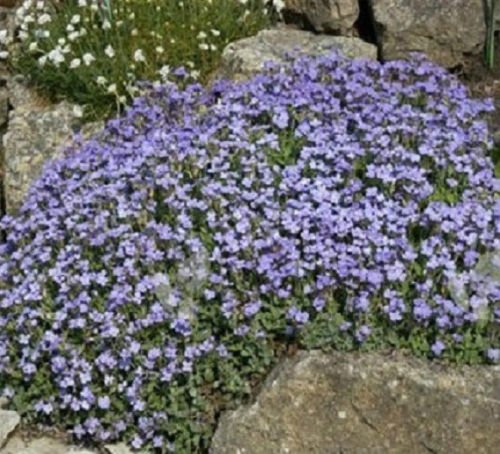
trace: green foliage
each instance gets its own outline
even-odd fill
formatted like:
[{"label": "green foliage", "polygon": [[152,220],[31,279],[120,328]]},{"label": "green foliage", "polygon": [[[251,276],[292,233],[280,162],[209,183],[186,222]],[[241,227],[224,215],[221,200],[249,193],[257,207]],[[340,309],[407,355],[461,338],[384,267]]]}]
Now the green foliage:
[{"label": "green foliage", "polygon": [[[252,35],[270,23],[271,14],[262,0],[250,0],[243,3],[236,0],[110,0],[104,4],[93,0],[54,2],[49,0],[34,2],[30,9],[21,9],[20,23],[22,30],[20,34],[21,43],[15,48],[10,59],[13,69],[28,76],[30,81],[53,99],[67,99],[87,107],[87,114],[96,117],[118,110],[141,91],[137,83],[144,80],[161,82],[171,78],[170,69],[185,66],[190,80],[197,79],[203,83],[210,79],[220,60],[222,50],[229,42]],[[39,9],[34,4],[43,3],[43,9]]]}]

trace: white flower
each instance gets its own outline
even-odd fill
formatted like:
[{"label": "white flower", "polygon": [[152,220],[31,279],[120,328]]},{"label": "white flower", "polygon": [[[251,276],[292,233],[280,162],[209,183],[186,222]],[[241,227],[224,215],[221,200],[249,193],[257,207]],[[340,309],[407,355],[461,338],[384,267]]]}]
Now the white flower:
[{"label": "white flower", "polygon": [[68,40],[71,41],[75,41],[80,35],[80,33],[76,31],[75,31],[68,34]]},{"label": "white flower", "polygon": [[83,116],[83,110],[81,106],[77,105],[75,105],[72,110],[75,117],[80,118]]},{"label": "white flower", "polygon": [[71,52],[71,48],[69,44],[65,45],[62,49],[62,53],[64,54],[67,54]]},{"label": "white flower", "polygon": [[221,32],[215,29],[211,29],[211,32],[213,36],[218,36],[216,37],[220,36]]},{"label": "white flower", "polygon": [[107,19],[105,20],[104,20],[102,24],[102,28],[103,30],[107,30],[111,29],[111,24]]},{"label": "white flower", "polygon": [[44,1],[38,1],[36,4],[36,9],[39,10],[43,10],[45,6],[45,5]]},{"label": "white flower", "polygon": [[111,94],[113,94],[117,92],[117,88],[116,84],[112,84],[108,86],[107,92]]},{"label": "white flower", "polygon": [[205,43],[200,43],[198,47],[202,50],[208,50],[209,48],[209,46]]},{"label": "white flower", "polygon": [[202,40],[207,38],[207,34],[205,32],[201,31],[200,31],[197,36],[197,39]]},{"label": "white flower", "polygon": [[72,69],[78,68],[81,64],[81,60],[78,58],[74,58],[76,59],[71,60],[69,67]]},{"label": "white flower", "polygon": [[239,3],[243,5],[246,5],[248,2],[248,0],[238,0]]},{"label": "white flower", "polygon": [[31,42],[28,47],[28,50],[31,52],[33,52],[37,50],[38,48],[36,40],[35,42]]},{"label": "white flower", "polygon": [[196,70],[192,70],[191,73],[191,77],[195,80],[197,80],[198,79],[200,75],[200,71]]},{"label": "white flower", "polygon": [[39,66],[43,67],[46,63],[47,61],[47,57],[48,56],[45,55],[41,56],[38,60]]},{"label": "white flower", "polygon": [[8,58],[9,54],[9,52],[7,51],[0,51],[0,59],[4,59]]},{"label": "white flower", "polygon": [[95,57],[91,54],[89,53],[85,53],[82,57],[83,60],[86,66],[88,66],[93,62],[95,61]]},{"label": "white flower", "polygon": [[87,1],[85,0],[78,0],[78,6],[82,8],[86,7],[87,5]]},{"label": "white flower", "polygon": [[62,46],[66,43],[66,39],[64,38],[60,38],[58,39],[58,43],[61,47]]},{"label": "white flower", "polygon": [[[24,31],[20,31],[18,34],[18,38],[22,41],[26,41],[29,37],[29,35],[28,33]],[[46,38],[49,37],[50,33],[47,31],[45,31],[45,32],[42,37],[42,38]]]},{"label": "white flower", "polygon": [[[35,18],[33,16],[29,15],[28,15],[24,17],[23,22],[24,25],[28,24],[33,23],[35,22]],[[51,20],[49,15],[48,14],[44,14],[49,17],[48,23]],[[40,21],[44,15],[43,15],[38,19],[39,21],[40,24]]]},{"label": "white flower", "polygon": [[139,49],[134,52],[134,56],[133,57],[135,62],[145,62],[146,60],[144,53],[141,49]]},{"label": "white flower", "polygon": [[133,12],[129,14],[129,19],[131,20],[135,19],[135,13]]},{"label": "white flower", "polygon": [[75,27],[71,24],[68,24],[66,28],[66,32],[69,33],[73,32],[75,31]]},{"label": "white flower", "polygon": [[99,8],[97,4],[94,3],[90,5],[90,7],[91,11],[96,12],[97,12]]},{"label": "white flower", "polygon": [[5,28],[4,30],[0,30],[0,43],[4,43],[7,41],[8,33],[8,32]]},{"label": "white flower", "polygon": [[102,86],[106,84],[107,83],[107,79],[106,78],[102,76],[98,76],[96,79],[96,81],[98,85],[102,85]]},{"label": "white flower", "polygon": [[[52,21],[52,19],[50,15],[46,13],[44,13],[39,17],[37,22],[38,22],[39,25],[43,25]],[[26,23],[26,20],[25,21]]]},{"label": "white flower", "polygon": [[79,36],[82,37],[86,35],[87,35],[87,30],[84,28],[82,28],[79,33]]},{"label": "white flower", "polygon": [[165,81],[167,79],[170,72],[170,67],[167,65],[163,65],[158,72],[159,73],[161,78]]},{"label": "white flower", "polygon": [[156,53],[160,54],[164,53],[164,48],[161,46],[157,46],[155,49]]},{"label": "white flower", "polygon": [[137,29],[133,29],[131,32],[131,36],[136,36],[138,35],[138,31]]},{"label": "white flower", "polygon": [[104,51],[106,55],[110,58],[114,58],[115,54],[115,52],[112,46],[108,44]]},{"label": "white flower", "polygon": [[81,16],[78,14],[76,14],[71,18],[70,23],[74,25],[75,25],[79,24],[81,20]]},{"label": "white flower", "polygon": [[210,44],[210,49],[211,51],[215,51],[217,50],[217,46],[213,44]]},{"label": "white flower", "polygon": [[62,63],[66,60],[65,59],[64,55],[61,51],[61,48],[58,46],[47,54],[48,59],[53,62],[56,67],[57,67]]}]

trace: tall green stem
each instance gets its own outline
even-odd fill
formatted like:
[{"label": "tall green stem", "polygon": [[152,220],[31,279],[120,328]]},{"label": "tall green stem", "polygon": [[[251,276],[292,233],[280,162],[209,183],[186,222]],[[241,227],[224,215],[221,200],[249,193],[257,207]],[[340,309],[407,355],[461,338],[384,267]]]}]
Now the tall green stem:
[{"label": "tall green stem", "polygon": [[485,0],[486,13],[487,27],[487,31],[485,51],[485,61],[488,68],[492,69],[494,65],[494,45],[495,23],[495,8],[497,0]]}]

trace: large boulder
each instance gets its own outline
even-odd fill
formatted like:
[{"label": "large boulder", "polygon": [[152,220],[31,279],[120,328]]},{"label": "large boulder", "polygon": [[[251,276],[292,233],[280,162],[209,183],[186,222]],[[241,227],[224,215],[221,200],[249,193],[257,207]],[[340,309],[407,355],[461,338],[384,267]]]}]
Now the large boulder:
[{"label": "large boulder", "polygon": [[223,415],[213,440],[211,454],[244,453],[248,454],[359,453],[445,453],[497,453],[500,443],[500,366],[448,367],[398,355],[303,352],[287,360],[271,374],[253,404]]},{"label": "large boulder", "polygon": [[303,18],[316,32],[331,32],[345,34],[349,32],[353,27],[359,16],[359,7],[358,0],[285,0],[283,13],[285,17],[296,18]]},{"label": "large boulder", "polygon": [[98,122],[84,125],[78,113],[78,107],[66,102],[52,104],[36,95],[32,90],[24,86],[21,82],[11,79],[7,84],[9,100],[12,109],[9,113],[7,130],[3,136],[3,162],[4,194],[7,213],[12,214],[18,209],[33,180],[37,178],[45,163],[49,160],[58,157],[63,149],[70,144],[76,132],[81,130],[84,136],[90,136],[103,127],[102,122]]},{"label": "large boulder", "polygon": [[301,54],[314,56],[326,53],[334,49],[341,51],[344,55],[350,58],[364,58],[377,59],[377,50],[375,46],[365,42],[358,38],[337,36],[318,35],[305,31],[283,28],[276,28],[261,31],[255,36],[239,40],[228,45],[223,52],[221,66],[217,76],[229,77],[236,80],[247,78],[262,70],[264,63],[271,61],[278,63],[282,61],[287,53],[296,52]]},{"label": "large boulder", "polygon": [[432,60],[446,67],[452,67],[461,63],[465,54],[478,54],[482,51],[485,37],[485,22],[483,6],[483,0],[448,0],[444,1],[428,0],[369,0],[372,9],[372,13],[378,41],[383,59],[388,60],[406,57],[409,52],[416,51],[423,52]]}]

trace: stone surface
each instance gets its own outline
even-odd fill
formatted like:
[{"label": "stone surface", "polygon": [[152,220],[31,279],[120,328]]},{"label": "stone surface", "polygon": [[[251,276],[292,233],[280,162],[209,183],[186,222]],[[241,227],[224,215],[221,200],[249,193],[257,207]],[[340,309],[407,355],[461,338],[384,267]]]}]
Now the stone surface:
[{"label": "stone surface", "polygon": [[63,441],[50,437],[41,437],[29,441],[25,441],[15,434],[8,442],[3,449],[0,449],[0,454],[95,454],[95,451],[86,450],[75,446],[66,445]]},{"label": "stone surface", "polygon": [[281,62],[286,53],[296,51],[302,54],[311,55],[318,55],[326,53],[332,49],[337,49],[350,58],[365,58],[376,59],[377,55],[376,47],[357,38],[336,36],[318,35],[309,32],[284,28],[278,28],[261,31],[255,36],[237,41],[230,44],[223,51],[221,66],[217,76],[228,77],[238,80],[246,78],[260,71],[266,61]]},{"label": "stone surface", "polygon": [[118,443],[118,444],[109,445],[105,445],[104,448],[107,453],[112,454],[132,454],[132,451],[128,448],[126,444],[122,443]]},{"label": "stone surface", "polygon": [[346,34],[351,30],[359,15],[359,9],[358,0],[285,0],[285,8],[283,12],[285,19],[290,18],[290,21],[295,22],[293,18],[304,18],[313,29],[318,32],[330,32]]},{"label": "stone surface", "polygon": [[74,105],[64,102],[57,104],[51,104],[39,97],[21,83],[14,81],[8,81],[9,101],[13,108],[9,113],[8,129],[3,137],[4,187],[6,210],[9,214],[14,213],[21,203],[28,190],[31,183],[39,174],[45,163],[49,160],[59,156],[64,147],[70,144],[75,132],[81,129],[84,137],[95,133],[102,128],[102,122],[93,123],[82,126],[82,121],[74,112]]},{"label": "stone surface", "polygon": [[465,54],[480,54],[483,48],[485,36],[485,23],[483,5],[483,0],[448,0],[444,1],[428,0],[370,0],[377,37],[383,59],[388,60],[406,57],[409,52],[424,52],[430,59],[446,67],[452,67],[461,63]]},{"label": "stone surface", "polygon": [[0,410],[0,448],[6,443],[9,436],[16,428],[20,422],[20,417],[16,412],[12,411]]},{"label": "stone surface", "polygon": [[324,353],[312,351],[299,353],[296,357],[288,359],[273,372],[264,385],[253,404],[223,415],[213,440],[210,454],[225,454],[244,453],[248,454],[359,453],[475,453],[493,454],[500,451],[500,366],[466,367],[448,367],[397,355]]}]

